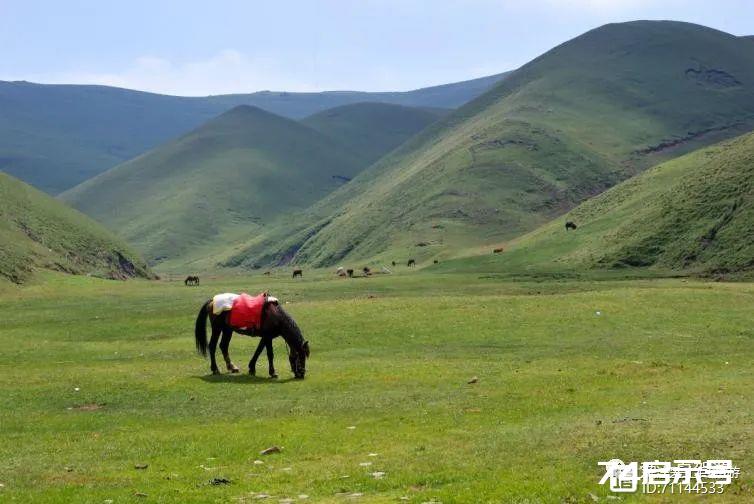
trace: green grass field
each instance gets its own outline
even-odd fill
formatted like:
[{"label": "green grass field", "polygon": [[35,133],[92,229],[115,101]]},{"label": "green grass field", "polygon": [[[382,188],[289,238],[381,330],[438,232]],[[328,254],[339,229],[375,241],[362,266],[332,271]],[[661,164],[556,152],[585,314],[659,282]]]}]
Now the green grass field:
[{"label": "green grass field", "polygon": [[[742,474],[717,502],[752,501],[754,382],[754,284],[675,280],[506,282],[474,274],[403,273],[342,281],[309,271],[303,281],[292,282],[287,275],[205,279],[201,288],[187,288],[177,282],[118,282],[49,274],[24,287],[0,284],[0,340],[0,502],[15,502],[341,502],[497,502],[609,502],[607,488],[599,486],[599,460],[732,459]],[[279,381],[238,375],[208,376],[209,365],[194,352],[192,325],[201,302],[217,292],[270,289],[296,318],[313,347],[306,380],[292,381],[282,341],[276,343]],[[236,336],[230,350],[236,364],[244,368],[257,340]],[[263,456],[258,452],[272,445],[284,447],[279,454]],[[650,499],[654,502],[687,502],[676,495]],[[230,484],[210,485],[212,478],[227,478]],[[621,503],[642,499],[638,495],[622,497]]]}]

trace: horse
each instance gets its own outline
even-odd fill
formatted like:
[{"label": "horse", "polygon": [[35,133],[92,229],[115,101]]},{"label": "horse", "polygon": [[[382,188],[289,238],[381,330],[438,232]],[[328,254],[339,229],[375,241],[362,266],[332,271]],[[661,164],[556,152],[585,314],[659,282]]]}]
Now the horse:
[{"label": "horse", "polygon": [[184,283],[186,286],[193,285],[199,285],[199,276],[190,275],[185,279]]},{"label": "horse", "polygon": [[567,231],[570,229],[575,230],[577,229],[577,225],[573,222],[571,221],[567,221],[565,224],[565,230]]},{"label": "horse", "polygon": [[352,278],[354,273],[354,270],[352,269],[347,269],[346,272],[349,278]]},{"label": "horse", "polygon": [[292,274],[292,278],[301,277],[303,276],[303,273],[301,269],[295,269]]},{"label": "horse", "polygon": [[391,262],[391,263],[394,268],[396,266],[396,262],[394,261]]},{"label": "horse", "polygon": [[416,262],[415,261],[414,259],[409,259],[407,265],[407,267],[415,267]]},{"label": "horse", "polygon": [[365,266],[366,267],[363,267],[362,271],[365,276],[370,276],[371,274],[371,270],[370,268]]},{"label": "horse", "polygon": [[433,262],[433,264],[439,264],[439,260],[435,259]]},{"label": "horse", "polygon": [[[233,332],[245,335],[261,338],[259,343],[248,365],[250,375],[256,375],[256,362],[263,348],[267,349],[268,369],[271,378],[277,378],[273,361],[273,349],[272,340],[278,336],[282,336],[289,350],[289,362],[293,373],[296,379],[304,379],[306,360],[310,354],[309,342],[305,340],[300,329],[292,317],[275,300],[266,301],[262,309],[261,324],[259,329],[250,330],[233,327],[229,324],[230,311],[225,311],[216,316],[212,310],[212,298],[202,305],[197,316],[195,324],[195,340],[197,351],[206,358],[208,349],[211,363],[211,373],[220,374],[215,357],[218,340],[228,371],[232,373],[238,373],[240,369],[232,363],[229,354],[229,347]],[[208,344],[207,339],[206,322],[209,317],[212,333]]]},{"label": "horse", "polygon": [[503,252],[505,250],[501,247],[499,248],[495,248],[493,251],[494,254],[499,254]]}]

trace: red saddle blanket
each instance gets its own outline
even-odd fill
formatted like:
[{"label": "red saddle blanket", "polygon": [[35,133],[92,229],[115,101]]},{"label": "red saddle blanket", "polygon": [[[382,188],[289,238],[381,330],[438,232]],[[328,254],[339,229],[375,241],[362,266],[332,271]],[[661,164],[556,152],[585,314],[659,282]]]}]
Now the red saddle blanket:
[{"label": "red saddle blanket", "polygon": [[267,299],[266,293],[262,293],[256,296],[251,296],[246,293],[241,293],[233,302],[228,321],[231,326],[237,328],[246,330],[251,329],[259,329],[262,322],[262,315],[264,306]]}]

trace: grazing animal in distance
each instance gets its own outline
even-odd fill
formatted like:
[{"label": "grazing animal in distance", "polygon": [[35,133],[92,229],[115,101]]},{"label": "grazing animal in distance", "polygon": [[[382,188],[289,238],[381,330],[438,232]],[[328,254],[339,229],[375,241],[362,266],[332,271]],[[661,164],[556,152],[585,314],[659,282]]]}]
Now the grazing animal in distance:
[{"label": "grazing animal in distance", "polygon": [[396,266],[396,262],[394,260],[393,262],[392,260],[391,264],[394,268]]},{"label": "grazing animal in distance", "polygon": [[336,271],[337,276],[341,277],[345,277],[346,275],[346,273],[343,267],[338,267]]},{"label": "grazing animal in distance", "polygon": [[371,275],[371,271],[370,268],[365,266],[362,270],[364,274],[364,275],[368,276]]},{"label": "grazing animal in distance", "polygon": [[301,269],[295,269],[292,274],[292,278],[301,277],[303,276],[303,273]]},{"label": "grazing animal in distance", "polygon": [[577,225],[573,222],[572,221],[568,221],[565,223],[565,227],[566,231],[571,230],[569,229],[575,230],[577,229]]},{"label": "grazing animal in distance", "polygon": [[415,261],[414,259],[409,259],[407,265],[407,267],[415,267],[416,262]]},{"label": "grazing animal in distance", "polygon": [[352,269],[347,269],[347,271],[346,271],[349,278],[352,278],[353,276],[354,270]]},{"label": "grazing animal in distance", "polygon": [[266,276],[270,276],[271,274],[272,273],[268,270],[269,271],[265,271],[264,274]]},{"label": "grazing animal in distance", "polygon": [[435,264],[438,264],[439,262],[440,261],[436,259],[432,262]]},{"label": "grazing animal in distance", "polygon": [[191,285],[198,286],[200,282],[199,277],[194,275],[188,275],[183,283],[187,286]]},{"label": "grazing animal in distance", "polygon": [[[270,377],[278,378],[274,368],[272,339],[281,335],[289,349],[289,361],[292,371],[297,379],[304,379],[306,370],[306,360],[310,354],[309,342],[304,339],[301,331],[294,320],[279,304],[277,299],[264,293],[254,297],[244,294],[223,293],[215,296],[204,303],[197,316],[195,326],[195,341],[198,352],[205,357],[209,351],[212,374],[220,374],[215,358],[215,353],[218,342],[229,373],[236,373],[240,370],[232,363],[228,351],[233,332],[262,338],[249,363],[249,374],[255,375],[256,362],[263,348],[267,348],[268,365]],[[207,339],[206,322],[209,317],[212,333],[208,343]]]},{"label": "grazing animal in distance", "polygon": [[498,254],[503,252],[505,250],[501,247],[499,248],[495,248],[493,251],[494,254]]}]

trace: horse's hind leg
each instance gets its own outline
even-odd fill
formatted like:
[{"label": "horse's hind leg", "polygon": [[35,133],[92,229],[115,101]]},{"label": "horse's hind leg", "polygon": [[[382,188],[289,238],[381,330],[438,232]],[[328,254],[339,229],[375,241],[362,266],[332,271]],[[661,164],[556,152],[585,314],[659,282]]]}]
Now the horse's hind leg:
[{"label": "horse's hind leg", "polygon": [[275,371],[274,366],[274,360],[273,349],[272,338],[267,338],[263,341],[266,341],[265,345],[267,349],[267,356],[268,360],[269,374],[271,378],[277,378],[278,376]]},{"label": "horse's hind leg", "polygon": [[216,362],[215,355],[216,350],[218,341],[220,337],[221,331],[219,327],[216,327],[213,323],[212,328],[212,334],[208,345],[210,353],[211,366],[211,370],[213,374],[220,374],[220,372]]},{"label": "horse's hind leg", "polygon": [[228,371],[232,373],[238,373],[239,369],[231,361],[229,355],[229,346],[233,333],[232,329],[228,328],[224,328],[222,332],[222,338],[220,342],[220,348],[222,352]]},{"label": "horse's hind leg", "polygon": [[249,375],[255,375],[256,373],[255,369],[257,360],[261,353],[265,345],[265,340],[261,337],[258,345],[249,363]]}]

